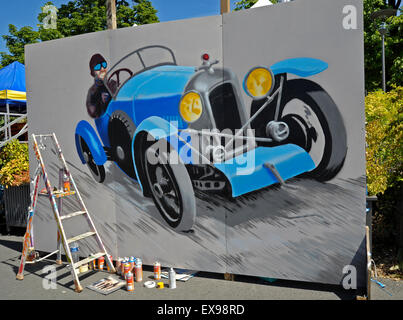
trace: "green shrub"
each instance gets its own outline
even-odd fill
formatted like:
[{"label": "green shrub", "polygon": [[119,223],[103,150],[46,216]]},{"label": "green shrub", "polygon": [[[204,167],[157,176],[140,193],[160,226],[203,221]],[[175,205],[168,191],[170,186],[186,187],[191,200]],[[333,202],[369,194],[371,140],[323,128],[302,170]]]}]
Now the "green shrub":
[{"label": "green shrub", "polygon": [[388,187],[392,187],[402,180],[403,165],[402,167],[403,152],[403,87],[397,87],[389,92],[378,91],[370,93],[366,98],[366,117],[367,121],[366,128],[366,135],[367,147],[366,151],[367,161],[367,167],[366,167],[368,191],[370,195],[374,195],[385,192]]},{"label": "green shrub", "polygon": [[29,166],[28,149],[28,145],[21,143],[17,140],[12,140],[4,146],[0,153],[0,184],[7,186],[18,186],[29,182]]},{"label": "green shrub", "polygon": [[370,93],[366,98],[366,138],[367,146],[366,150],[367,162],[366,170],[368,191],[370,195],[377,195],[378,199],[377,205],[373,213],[373,237],[374,245],[380,248],[387,248],[391,249],[395,256],[400,270],[403,271],[403,182],[402,174],[403,170],[402,160],[403,156],[403,87],[396,87],[389,92],[378,91]]}]

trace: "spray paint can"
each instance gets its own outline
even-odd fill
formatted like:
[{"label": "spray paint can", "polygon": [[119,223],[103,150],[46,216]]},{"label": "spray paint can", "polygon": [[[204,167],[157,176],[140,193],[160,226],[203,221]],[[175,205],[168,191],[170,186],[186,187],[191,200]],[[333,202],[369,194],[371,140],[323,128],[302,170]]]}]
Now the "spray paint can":
[{"label": "spray paint can", "polygon": [[171,289],[175,289],[176,287],[176,274],[173,268],[170,268],[169,273],[169,288]]},{"label": "spray paint can", "polygon": [[161,280],[161,264],[159,262],[155,262],[154,265],[154,279],[157,280]]},{"label": "spray paint can", "polygon": [[63,186],[64,192],[69,192],[70,190],[70,180],[67,174],[65,173],[64,172],[63,179]]},{"label": "spray paint can", "polygon": [[141,282],[143,279],[142,262],[143,261],[139,258],[136,259],[135,272],[136,282]]},{"label": "spray paint can", "polygon": [[104,259],[104,257],[100,257],[99,259],[98,257],[98,268],[99,270],[103,270],[104,264],[105,257]]},{"label": "spray paint can", "polygon": [[123,277],[124,275],[124,268],[126,261],[124,258],[121,262],[120,269],[120,273]]},{"label": "spray paint can", "polygon": [[116,261],[116,270],[118,275],[122,274],[121,273],[121,268],[122,258],[119,257]]},{"label": "spray paint can", "polygon": [[[94,270],[96,270],[96,261],[95,259],[91,261],[89,265],[89,269]],[[91,253],[90,256],[93,256],[94,254],[95,253]]]},{"label": "spray paint can", "polygon": [[134,272],[133,269],[135,265],[135,259],[132,255],[129,260],[130,264],[130,271],[133,272]]},{"label": "spray paint can", "polygon": [[124,269],[123,276],[125,278],[127,274],[131,271],[130,268],[131,266],[129,261],[126,261],[124,265]]},{"label": "spray paint can", "polygon": [[126,275],[126,287],[127,291],[132,292],[134,291],[134,279],[133,274],[132,272],[128,272]]},{"label": "spray paint can", "polygon": [[[113,266],[113,259],[112,255],[109,255],[109,258]],[[111,271],[108,263],[107,265],[106,263],[108,272],[110,272]]]}]

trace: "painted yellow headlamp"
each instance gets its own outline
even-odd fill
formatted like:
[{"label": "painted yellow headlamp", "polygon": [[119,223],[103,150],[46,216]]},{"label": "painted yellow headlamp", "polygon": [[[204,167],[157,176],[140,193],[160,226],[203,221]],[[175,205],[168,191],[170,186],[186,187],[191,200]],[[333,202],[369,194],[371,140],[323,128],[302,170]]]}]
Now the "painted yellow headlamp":
[{"label": "painted yellow headlamp", "polygon": [[201,98],[199,94],[195,92],[187,92],[182,98],[179,106],[179,110],[180,114],[184,121],[191,123],[197,121],[200,117],[202,113],[203,108],[202,106],[202,102]]},{"label": "painted yellow headlamp", "polygon": [[244,89],[248,95],[255,99],[260,99],[268,96],[271,92],[274,86],[274,76],[271,70],[264,67],[256,67],[249,71],[249,72],[245,78],[244,83]]}]

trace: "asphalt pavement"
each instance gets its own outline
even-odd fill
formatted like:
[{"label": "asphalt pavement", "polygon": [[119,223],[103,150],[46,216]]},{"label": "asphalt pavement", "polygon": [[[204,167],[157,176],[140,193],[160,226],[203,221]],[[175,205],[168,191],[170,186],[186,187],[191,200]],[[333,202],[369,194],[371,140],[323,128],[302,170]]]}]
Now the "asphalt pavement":
[{"label": "asphalt pavement", "polygon": [[[257,277],[235,275],[235,281],[224,280],[223,274],[201,272],[186,282],[177,281],[177,289],[169,289],[165,279],[166,289],[147,289],[140,283],[135,283],[135,293],[128,293],[124,287],[108,295],[102,295],[85,287],[103,278],[110,276],[106,271],[90,271],[79,276],[84,290],[79,294],[74,292],[74,287],[69,269],[66,265],[56,265],[54,261],[55,257],[51,257],[36,264],[25,265],[24,280],[16,280],[16,274],[18,269],[23,237],[19,235],[4,235],[0,236],[0,300],[24,300],[28,299],[51,300],[183,300],[347,300],[356,298],[354,292],[348,291],[339,286],[327,285],[285,280],[277,280],[270,282]],[[386,286],[383,290],[373,282],[371,291],[373,300],[403,300],[403,281],[393,281],[389,279],[378,279]],[[56,271],[56,286],[53,290],[47,286],[49,274],[43,267],[53,265]],[[152,280],[152,270],[149,266],[145,266],[144,275],[144,280]],[[43,257],[45,253],[41,253]]]}]

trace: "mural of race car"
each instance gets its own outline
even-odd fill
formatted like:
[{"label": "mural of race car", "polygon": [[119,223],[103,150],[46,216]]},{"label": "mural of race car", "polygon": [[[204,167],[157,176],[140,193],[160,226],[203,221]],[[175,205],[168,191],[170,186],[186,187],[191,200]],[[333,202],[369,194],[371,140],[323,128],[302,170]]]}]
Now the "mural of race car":
[{"label": "mural of race car", "polygon": [[[196,220],[196,202],[194,189],[214,193],[218,192],[234,198],[303,175],[325,182],[335,177],[342,167],[347,153],[347,143],[346,132],[340,112],[332,99],[320,85],[304,78],[320,73],[328,68],[327,62],[311,58],[294,58],[281,61],[269,67],[259,66],[250,69],[240,86],[236,75],[227,68],[212,67],[219,61],[211,61],[208,54],[202,55],[202,65],[198,67],[179,66],[171,49],[156,45],[138,49],[124,57],[108,71],[103,81],[111,98],[107,102],[106,108],[94,116],[96,132],[91,124],[84,120],[77,124],[75,135],[77,151],[82,163],[87,165],[95,180],[100,183],[104,182],[106,174],[104,166],[107,161],[112,161],[127,175],[138,182],[145,197],[152,197],[157,208],[168,225],[178,231],[190,231]],[[249,117],[241,93],[241,87],[252,99]],[[300,78],[289,80],[286,74],[293,74]],[[254,135],[249,135],[250,129],[254,129]]]}]

